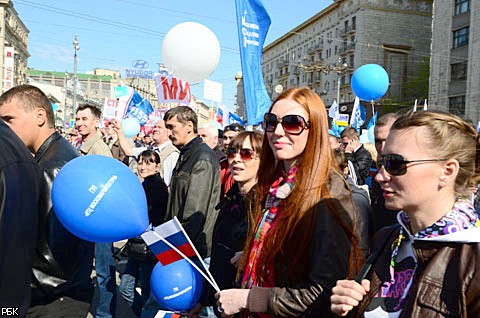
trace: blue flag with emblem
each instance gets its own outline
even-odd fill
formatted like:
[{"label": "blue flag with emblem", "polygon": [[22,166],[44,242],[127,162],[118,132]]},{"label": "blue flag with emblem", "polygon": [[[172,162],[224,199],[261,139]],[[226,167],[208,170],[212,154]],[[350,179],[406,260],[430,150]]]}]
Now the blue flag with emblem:
[{"label": "blue flag with emblem", "polygon": [[271,21],[269,16],[262,4],[260,0],[236,0],[236,6],[237,24],[242,72],[246,110],[247,124],[253,125],[259,124],[263,119],[263,115],[267,112],[271,102],[263,80],[261,63],[263,46]]},{"label": "blue flag with emblem", "polygon": [[365,123],[366,117],[366,109],[362,106],[358,97],[356,97],[355,100],[354,104],[350,121],[350,125],[351,127],[356,129],[360,129],[363,124]]},{"label": "blue flag with emblem", "polygon": [[132,89],[133,93],[128,103],[126,111],[124,118],[136,118],[139,122],[141,126],[145,125],[147,123],[149,114],[154,111],[153,107],[150,102],[141,96],[137,91]]}]

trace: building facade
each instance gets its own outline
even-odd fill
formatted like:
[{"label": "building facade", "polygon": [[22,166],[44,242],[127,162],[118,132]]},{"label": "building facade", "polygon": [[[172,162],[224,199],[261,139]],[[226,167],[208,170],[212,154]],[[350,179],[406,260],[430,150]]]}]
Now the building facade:
[{"label": "building facade", "polygon": [[[321,96],[327,107],[339,98],[340,105],[352,103],[355,97],[350,89],[350,82],[353,71],[364,64],[375,63],[384,67],[390,78],[390,87],[382,101],[388,100],[397,105],[404,103],[412,104],[415,98],[427,98],[427,92],[419,92],[409,87],[409,81],[419,76],[422,63],[428,68],[431,38],[432,0],[403,1],[378,0],[337,0],[323,10],[264,48],[263,53],[262,66],[265,83],[270,96],[274,97],[281,91],[292,87],[309,86]],[[425,82],[428,90],[428,73]]]},{"label": "building facade", "polygon": [[0,92],[4,92],[14,86],[26,83],[27,75],[27,61],[30,55],[28,51],[28,37],[29,31],[18,15],[11,0],[0,0],[0,16],[3,17],[0,21]]},{"label": "building facade", "polygon": [[470,120],[476,123],[480,121],[480,65],[479,61],[480,57],[480,2],[472,0],[454,0],[450,1],[435,1],[433,16],[433,31],[430,76],[429,107],[453,113]]}]

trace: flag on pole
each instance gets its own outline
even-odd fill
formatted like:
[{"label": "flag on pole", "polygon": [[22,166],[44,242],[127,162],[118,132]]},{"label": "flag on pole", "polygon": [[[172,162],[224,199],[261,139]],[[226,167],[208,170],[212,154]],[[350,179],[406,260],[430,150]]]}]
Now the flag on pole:
[{"label": "flag on pole", "polygon": [[364,107],[362,106],[358,97],[355,98],[355,99],[351,117],[350,120],[350,126],[356,129],[360,129],[361,126],[365,123],[366,117],[366,111]]},{"label": "flag on pole", "polygon": [[264,114],[268,111],[271,101],[266,89],[262,74],[262,65],[261,67],[263,45],[271,22],[270,18],[260,0],[235,0],[236,8],[237,24],[242,72],[246,110],[247,121],[249,125],[255,125],[262,122]]},{"label": "flag on pole", "polygon": [[333,102],[330,108],[329,109],[329,117],[334,119],[335,117],[336,119],[336,115],[338,112],[338,105],[336,101],[333,101]]},{"label": "flag on pole", "polygon": [[154,254],[159,262],[164,266],[173,263],[182,259],[182,256],[158,237],[160,236],[173,245],[186,256],[190,258],[196,255],[194,248],[185,234],[182,230],[181,224],[179,223],[177,219],[173,219],[154,228],[154,230],[145,232],[142,237]]},{"label": "flag on pole", "polygon": [[367,130],[371,128],[373,125],[374,127],[377,121],[378,112],[375,112],[371,119],[369,121],[367,125]]},{"label": "flag on pole", "polygon": [[132,90],[131,97],[127,105],[126,112],[123,118],[136,118],[142,127],[144,125],[147,123],[149,114],[154,111],[153,107],[148,100],[144,98],[134,89],[129,87],[129,90]]}]

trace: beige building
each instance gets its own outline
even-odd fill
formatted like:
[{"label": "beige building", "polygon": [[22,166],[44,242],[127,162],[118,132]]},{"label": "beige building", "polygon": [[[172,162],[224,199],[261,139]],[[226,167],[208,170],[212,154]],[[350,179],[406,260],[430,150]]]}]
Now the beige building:
[{"label": "beige building", "polygon": [[480,2],[472,0],[454,0],[450,1],[436,1],[433,14],[433,31],[430,76],[429,107],[440,110],[447,111],[472,120],[476,125],[480,120],[480,63],[477,63],[480,59]]},{"label": "beige building", "polygon": [[426,93],[413,91],[407,87],[410,80],[419,76],[422,62],[428,67],[428,58],[430,53],[432,0],[402,1],[380,0],[337,0],[323,10],[264,48],[263,53],[262,66],[265,83],[270,96],[274,98],[281,91],[291,87],[308,86],[318,93],[328,108],[339,95],[340,104],[351,104],[355,98],[350,87],[350,81],[353,71],[364,64],[375,63],[384,67],[391,78],[389,90],[380,103],[387,101],[394,104],[413,104],[415,98],[426,98]]},{"label": "beige building", "polygon": [[30,55],[28,52],[28,38],[29,30],[20,19],[15,9],[11,0],[0,0],[0,14],[3,18],[0,21],[0,92],[3,92],[16,85],[22,84],[26,83],[27,73],[27,61]]}]

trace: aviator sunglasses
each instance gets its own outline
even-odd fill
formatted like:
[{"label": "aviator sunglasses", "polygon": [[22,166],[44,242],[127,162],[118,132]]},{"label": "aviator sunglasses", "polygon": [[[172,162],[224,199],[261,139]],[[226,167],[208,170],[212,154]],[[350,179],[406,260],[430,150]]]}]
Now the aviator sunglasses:
[{"label": "aviator sunglasses", "polygon": [[264,116],[264,120],[262,124],[265,131],[270,132],[274,132],[278,124],[281,123],[284,131],[289,134],[294,135],[299,135],[306,129],[310,128],[310,122],[305,121],[303,117],[299,115],[287,115],[281,118],[277,117],[274,113],[266,113]]},{"label": "aviator sunglasses", "polygon": [[227,155],[228,160],[233,160],[238,152],[240,155],[241,160],[245,162],[251,161],[255,157],[255,153],[253,149],[243,148],[242,149],[228,148],[226,156]]},{"label": "aviator sunglasses", "polygon": [[388,173],[393,176],[400,176],[406,174],[407,170],[407,164],[411,163],[420,162],[435,162],[444,161],[448,159],[432,159],[410,160],[405,160],[404,157],[398,154],[388,154],[386,155],[380,156],[378,161],[379,169],[383,166]]}]

